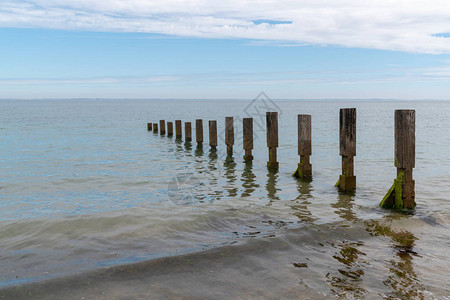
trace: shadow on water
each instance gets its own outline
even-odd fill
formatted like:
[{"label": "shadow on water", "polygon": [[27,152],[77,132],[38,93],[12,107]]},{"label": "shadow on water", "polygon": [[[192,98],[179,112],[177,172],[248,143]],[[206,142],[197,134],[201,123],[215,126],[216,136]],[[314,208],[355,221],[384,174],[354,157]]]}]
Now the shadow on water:
[{"label": "shadow on water", "polygon": [[244,170],[242,174],[242,179],[241,179],[244,190],[241,195],[241,197],[246,197],[251,196],[251,195],[255,190],[257,188],[261,185],[257,184],[255,179],[256,177],[254,173],[253,172],[253,163],[250,159],[250,161],[245,161],[245,165]]},{"label": "shadow on water", "polygon": [[[395,255],[388,260],[386,267],[389,273],[387,277],[382,283],[392,291],[385,296],[390,299],[400,299],[423,298],[424,296],[422,292],[424,288],[419,279],[417,274],[414,269],[414,257],[420,257],[414,250],[415,242],[419,239],[408,230],[393,230],[390,225],[386,225],[385,223],[389,224],[393,221],[398,220],[406,220],[412,217],[410,215],[396,212],[389,215],[382,221],[374,220],[366,221],[366,230],[373,236],[382,236],[389,237],[392,243],[391,247]],[[391,255],[389,249],[386,249],[386,255]]]},{"label": "shadow on water", "polygon": [[233,157],[231,156],[227,156],[224,162],[225,176],[227,179],[227,183],[225,187],[225,188],[228,192],[228,197],[233,197],[237,196],[237,188],[234,184],[236,180],[236,164]]},{"label": "shadow on water", "polygon": [[[370,263],[366,260],[366,255],[361,249],[365,244],[361,241],[355,241],[341,240],[343,241],[330,242],[331,246],[337,249],[337,250],[332,257],[338,262],[340,266],[337,270],[337,272],[328,273],[326,276],[331,285],[331,292],[338,297],[347,297],[351,295],[358,298],[363,297],[368,291],[362,287],[365,270]],[[331,204],[332,208],[336,208],[335,213],[341,218],[346,221],[351,222],[357,221],[357,217],[353,211],[354,199],[355,195],[351,192],[339,192],[336,203]],[[341,227],[348,227],[351,225],[341,225]]]},{"label": "shadow on water", "polygon": [[269,203],[268,204],[266,204],[270,206],[273,200],[279,200],[279,198],[276,194],[279,190],[276,186],[278,179],[278,172],[268,168],[267,179],[266,189],[267,191],[267,195],[269,199]]},{"label": "shadow on water", "polygon": [[314,218],[311,212],[307,207],[312,203],[309,201],[312,197],[311,193],[313,189],[312,188],[310,181],[303,181],[297,180],[297,189],[299,193],[297,197],[290,206],[294,211],[293,215],[299,218],[302,222],[307,223],[312,223],[317,218]]}]

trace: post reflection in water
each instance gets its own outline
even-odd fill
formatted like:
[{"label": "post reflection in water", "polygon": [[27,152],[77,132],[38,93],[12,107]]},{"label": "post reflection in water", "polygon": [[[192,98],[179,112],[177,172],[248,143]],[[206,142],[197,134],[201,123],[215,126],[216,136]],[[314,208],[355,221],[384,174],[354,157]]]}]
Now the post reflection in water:
[{"label": "post reflection in water", "polygon": [[228,192],[228,197],[233,197],[237,196],[237,188],[234,184],[236,180],[236,173],[235,175],[236,168],[235,170],[236,164],[232,156],[227,156],[224,163],[225,172],[225,176],[227,179],[227,184],[225,188]]},{"label": "post reflection in water", "polygon": [[293,201],[294,203],[290,206],[294,211],[293,215],[297,217],[303,222],[308,223],[312,223],[316,218],[313,217],[311,212],[307,207],[312,203],[308,201],[312,198],[311,192],[312,188],[310,181],[305,181],[297,180],[297,189],[299,193],[298,197]]},{"label": "post reflection in water", "polygon": [[[392,242],[391,246],[396,254],[388,260],[386,267],[390,273],[383,282],[384,285],[390,288],[391,292],[386,295],[389,298],[411,299],[412,298],[424,298],[423,291],[424,288],[419,279],[417,274],[414,269],[414,257],[420,257],[414,250],[415,242],[419,239],[414,234],[406,230],[393,230],[390,225],[386,225],[385,221],[371,220],[366,222],[368,232],[373,236],[385,236],[390,238]],[[400,213],[395,213],[386,217],[388,224],[395,220],[403,220],[408,219],[412,216]],[[387,255],[391,254],[389,249],[385,249]]]},{"label": "post reflection in water", "polygon": [[216,170],[217,170],[217,161],[218,157],[217,150],[212,148],[211,148],[208,155],[209,160],[208,164],[209,170],[213,171]]},{"label": "post reflection in water", "polygon": [[175,140],[176,150],[179,153],[181,153],[182,149],[183,149],[182,144],[182,142],[180,138],[176,138]]},{"label": "post reflection in water", "polygon": [[[358,219],[353,211],[354,202],[354,198],[355,196],[353,192],[339,192],[337,202],[331,205],[335,210],[336,208],[335,213],[340,216],[343,220],[351,222],[352,222]],[[340,225],[347,227],[351,225]]]},{"label": "post reflection in water", "polygon": [[201,179],[204,175],[205,169],[203,157],[204,152],[203,151],[203,146],[201,145],[197,145],[194,152],[195,158],[195,163],[194,167],[197,172],[196,181],[196,187],[193,191],[193,203],[199,202],[200,203],[204,203],[206,198],[206,197],[203,191],[204,191],[205,187],[204,180]]},{"label": "post reflection in water", "polygon": [[331,290],[334,295],[341,297],[347,297],[351,295],[358,298],[363,297],[368,291],[362,287],[364,271],[369,263],[365,260],[366,254],[359,249],[365,245],[362,241],[352,242],[345,240],[332,244],[333,247],[338,248],[339,251],[334,254],[333,258],[343,265],[338,269],[338,273],[334,274],[328,273],[327,277],[330,281],[332,287]]},{"label": "post reflection in water", "polygon": [[184,145],[185,149],[189,156],[191,155],[192,147],[192,143],[189,141],[185,141]]},{"label": "post reflection in water", "polygon": [[276,184],[278,180],[278,174],[276,171],[269,169],[268,170],[267,177],[268,177],[266,186],[267,194],[269,201],[268,205],[271,205],[272,201],[275,200],[279,200],[279,198],[276,194],[279,189],[276,188]]},{"label": "post reflection in water", "polygon": [[195,151],[195,155],[196,157],[200,157],[203,156],[204,152],[203,150],[203,146],[201,145],[197,145]]},{"label": "post reflection in water", "polygon": [[260,186],[261,185],[257,184],[255,179],[256,177],[254,173],[252,167],[253,167],[252,163],[253,164],[251,160],[247,160],[246,162],[245,160],[245,165],[244,170],[242,174],[242,179],[241,179],[244,190],[241,195],[241,197],[246,197],[251,196],[252,192],[254,192],[256,188]]},{"label": "post reflection in water", "polygon": [[[355,241],[342,240],[331,243],[331,245],[339,250],[332,256],[340,265],[336,273],[332,272],[328,273],[327,277],[332,287],[331,292],[339,297],[347,297],[350,295],[357,298],[362,297],[368,292],[362,285],[365,272],[369,263],[366,259],[366,254],[360,250],[364,245],[364,241]],[[334,212],[339,215],[342,219],[349,222],[354,222],[358,219],[353,211],[354,199],[354,193],[345,193],[339,193],[337,202],[331,205],[332,207],[338,209]],[[347,224],[340,227],[347,227],[351,226]]]},{"label": "post reflection in water", "polygon": [[212,197],[212,200],[220,200],[222,196],[223,192],[221,189],[217,189],[217,186],[218,180],[217,176],[221,176],[220,171],[218,175],[217,173],[218,169],[218,154],[216,149],[212,148],[211,148],[208,155],[209,160],[208,163],[208,174],[209,174],[208,178],[208,183],[210,187],[208,190],[208,194]]}]

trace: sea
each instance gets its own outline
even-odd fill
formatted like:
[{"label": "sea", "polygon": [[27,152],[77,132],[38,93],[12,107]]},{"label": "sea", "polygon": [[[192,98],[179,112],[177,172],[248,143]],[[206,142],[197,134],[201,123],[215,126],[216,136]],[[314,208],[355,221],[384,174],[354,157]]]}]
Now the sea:
[{"label": "sea", "polygon": [[[233,100],[83,99],[0,100],[0,299],[335,299],[450,299],[450,101],[340,100],[273,100],[263,93],[254,99]],[[379,204],[397,176],[394,161],[394,113],[396,109],[414,109],[416,113],[415,210],[396,211],[379,208]],[[339,109],[357,108],[357,125],[355,167],[357,186],[354,192],[343,192],[334,186],[341,172],[341,158],[339,154]],[[292,176],[300,160],[297,149],[297,114],[310,114],[312,119],[312,181],[301,181]],[[267,168],[268,153],[265,115],[266,111],[278,111],[279,121],[278,172]],[[244,162],[242,144],[242,118],[253,118],[254,141],[253,162]],[[182,120],[183,134],[181,139],[147,130],[147,123],[159,123],[159,119],[171,122]],[[228,157],[224,140],[225,117],[234,116],[235,134],[234,154]],[[208,141],[208,120],[216,120],[219,134],[217,150],[212,150]],[[203,119],[204,142],[201,147],[195,141],[195,119]],[[192,122],[193,142],[185,141],[184,122]]]}]

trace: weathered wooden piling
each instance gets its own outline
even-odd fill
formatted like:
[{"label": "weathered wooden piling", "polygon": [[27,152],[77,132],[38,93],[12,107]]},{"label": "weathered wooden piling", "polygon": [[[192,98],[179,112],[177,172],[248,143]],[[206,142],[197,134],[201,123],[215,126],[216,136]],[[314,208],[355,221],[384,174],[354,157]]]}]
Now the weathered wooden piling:
[{"label": "weathered wooden piling", "polygon": [[209,144],[212,150],[215,150],[217,146],[217,121],[214,120],[210,120],[209,123]]},{"label": "weathered wooden piling", "polygon": [[298,154],[300,157],[300,162],[297,169],[292,176],[299,178],[304,179],[312,179],[312,167],[310,161],[310,157],[312,153],[311,140],[311,115],[298,115]]},{"label": "weathered wooden piling", "polygon": [[354,190],[356,187],[356,177],[354,174],[354,156],[356,156],[356,108],[347,108],[343,109],[340,109],[340,129],[339,133],[340,147],[340,154],[342,157],[342,174],[339,179],[335,186],[340,188],[341,190],[348,191]]},{"label": "weathered wooden piling", "polygon": [[153,126],[153,132],[156,133],[158,132],[158,123],[154,123]]},{"label": "weathered wooden piling", "polygon": [[415,182],[413,179],[413,169],[415,166],[415,110],[395,110],[395,155],[394,164],[397,169],[397,176],[392,186],[379,205],[384,208],[407,209],[412,209],[416,206],[415,199]]},{"label": "weathered wooden piling", "polygon": [[243,149],[245,150],[244,159],[245,160],[253,160],[252,152],[253,146],[253,118],[243,118]]},{"label": "weathered wooden piling", "polygon": [[267,139],[267,145],[269,149],[269,161],[267,162],[267,166],[272,169],[278,169],[279,165],[277,158],[278,136],[278,112],[266,112],[266,117]]},{"label": "weathered wooden piling", "polygon": [[147,123],[147,127],[148,131],[152,131],[152,123]]},{"label": "weathered wooden piling", "polygon": [[196,141],[199,147],[200,146],[203,144],[203,123],[202,119],[196,119]]},{"label": "weathered wooden piling", "polygon": [[233,117],[226,117],[225,120],[225,143],[227,147],[227,154],[228,156],[232,156],[233,152],[234,138],[234,122]]},{"label": "weathered wooden piling", "polygon": [[173,122],[167,122],[167,135],[169,136],[173,136]]},{"label": "weathered wooden piling", "polygon": [[192,133],[191,122],[185,122],[185,141],[192,141]]},{"label": "weathered wooden piling", "polygon": [[182,125],[181,120],[175,120],[175,134],[177,139],[181,139],[182,137]]},{"label": "weathered wooden piling", "polygon": [[165,120],[161,120],[159,121],[160,123],[160,133],[161,135],[165,135],[166,132],[165,127]]}]

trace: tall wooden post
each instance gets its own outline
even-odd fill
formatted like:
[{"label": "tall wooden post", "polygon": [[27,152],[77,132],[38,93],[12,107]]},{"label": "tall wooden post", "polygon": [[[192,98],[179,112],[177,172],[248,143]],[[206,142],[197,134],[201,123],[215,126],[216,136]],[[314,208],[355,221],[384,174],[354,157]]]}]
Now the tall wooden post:
[{"label": "tall wooden post", "polygon": [[209,123],[209,144],[212,150],[216,150],[217,144],[217,121],[213,120],[210,120]]},{"label": "tall wooden post", "polygon": [[188,141],[192,141],[192,133],[191,122],[185,122],[185,140]]},{"label": "tall wooden post", "polygon": [[234,124],[233,117],[226,117],[225,120],[225,143],[227,147],[227,154],[228,156],[232,156],[233,152],[234,138]]},{"label": "tall wooden post", "polygon": [[175,120],[175,129],[176,137],[177,139],[181,139],[182,137],[182,125],[181,120]]},{"label": "tall wooden post", "polygon": [[153,126],[153,132],[156,133],[158,132],[158,123],[154,123]]},{"label": "tall wooden post", "polygon": [[407,209],[412,209],[416,206],[415,199],[415,182],[413,179],[413,169],[415,166],[415,110],[395,110],[395,157],[394,164],[397,169],[397,177],[394,181],[394,183],[379,205],[384,208]]},{"label": "tall wooden post", "polygon": [[253,160],[252,152],[253,146],[253,118],[243,118],[243,149],[245,150],[244,159],[245,160]]},{"label": "tall wooden post", "polygon": [[167,122],[167,135],[169,136],[173,136],[173,122]]},{"label": "tall wooden post", "polygon": [[165,130],[165,120],[161,120],[159,121],[160,125],[160,133],[161,135],[165,135],[166,131]]},{"label": "tall wooden post", "polygon": [[152,123],[147,123],[147,127],[148,131],[152,131]]},{"label": "tall wooden post", "polygon": [[312,179],[312,167],[310,161],[310,157],[312,153],[311,140],[311,115],[298,115],[298,154],[300,157],[300,162],[297,169],[292,176],[299,178],[306,179]]},{"label": "tall wooden post", "polygon": [[279,165],[277,158],[278,136],[278,112],[266,112],[266,117],[267,139],[267,145],[269,149],[269,161],[267,162],[267,166],[272,169],[278,169]]},{"label": "tall wooden post", "polygon": [[340,109],[340,129],[339,133],[340,147],[340,154],[342,157],[342,174],[339,179],[335,186],[340,188],[341,190],[348,191],[354,190],[356,187],[356,177],[354,174],[354,156],[356,156],[356,108],[347,108],[343,109]]},{"label": "tall wooden post", "polygon": [[203,140],[203,123],[202,119],[196,119],[196,141],[198,145],[198,146],[202,146]]}]

